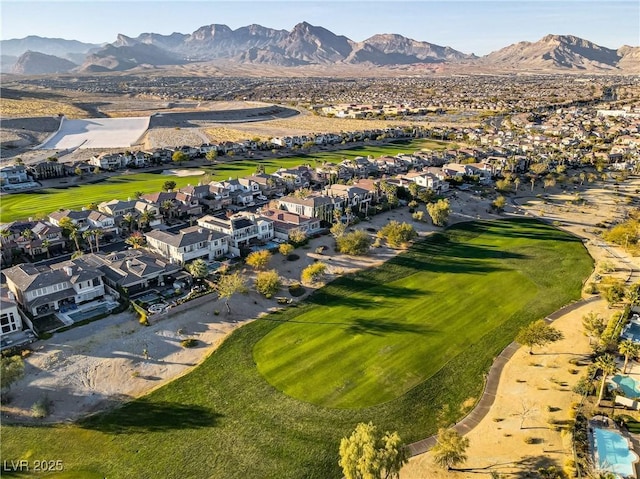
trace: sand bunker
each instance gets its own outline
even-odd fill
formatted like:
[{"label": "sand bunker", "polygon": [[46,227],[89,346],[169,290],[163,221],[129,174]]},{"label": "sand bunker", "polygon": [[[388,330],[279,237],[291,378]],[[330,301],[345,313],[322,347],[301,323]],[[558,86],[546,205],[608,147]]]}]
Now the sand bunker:
[{"label": "sand bunker", "polygon": [[134,117],[130,118],[101,118],[78,120],[68,120],[64,118],[57,132],[45,142],[36,148],[40,149],[65,149],[114,148],[125,148],[136,144],[148,128],[150,119],[146,117]]},{"label": "sand bunker", "polygon": [[162,175],[168,175],[181,177],[192,176],[199,176],[205,174],[205,170],[191,170],[182,169],[178,170],[163,170]]}]

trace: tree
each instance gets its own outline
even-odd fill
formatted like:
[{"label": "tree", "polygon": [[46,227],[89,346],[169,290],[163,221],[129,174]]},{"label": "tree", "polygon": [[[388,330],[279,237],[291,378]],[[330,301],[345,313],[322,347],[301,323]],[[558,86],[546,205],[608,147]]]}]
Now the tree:
[{"label": "tree", "polygon": [[492,202],[493,209],[494,207],[498,212],[502,212],[503,211],[506,204],[506,200],[504,196],[500,195]]},{"label": "tree", "polygon": [[624,299],[626,294],[625,285],[624,281],[617,279],[612,279],[610,282],[601,284],[601,292],[603,296],[607,301],[610,307],[620,302]]},{"label": "tree", "polygon": [[441,428],[438,433],[436,445],[432,449],[434,461],[438,466],[449,471],[455,466],[465,462],[467,458],[466,451],[469,446],[469,439],[462,436],[453,429],[447,429]]},{"label": "tree", "polygon": [[515,190],[517,193],[520,184],[521,182],[520,178],[517,176],[515,176],[513,183],[514,181]]},{"label": "tree", "polygon": [[33,257],[33,252],[31,248],[31,246],[32,242],[35,237],[35,235],[31,229],[27,228],[23,230],[21,236],[27,240],[29,241],[29,252]]},{"label": "tree", "polygon": [[377,236],[378,237],[386,240],[389,246],[393,248],[404,247],[417,237],[417,234],[413,226],[405,222],[399,223],[398,221],[392,220],[378,231]]},{"label": "tree", "polygon": [[606,327],[606,324],[604,320],[599,314],[594,312],[590,312],[583,316],[582,320],[582,324],[584,328],[584,332],[589,338],[590,345],[592,337],[599,340]]},{"label": "tree", "polygon": [[336,238],[337,250],[341,253],[351,255],[365,255],[368,253],[371,243],[371,238],[364,230],[356,230],[355,231],[348,233]]},{"label": "tree", "polygon": [[610,354],[605,354],[598,357],[595,363],[596,367],[602,370],[601,386],[600,389],[597,404],[599,405],[604,395],[604,391],[606,383],[606,380],[608,376],[615,373],[618,369],[614,356]]},{"label": "tree", "polygon": [[333,237],[337,239],[341,237],[345,234],[347,227],[345,224],[340,221],[337,221],[330,229],[330,233],[331,233]]},{"label": "tree", "polygon": [[97,252],[99,252],[99,242],[100,238],[104,236],[104,232],[103,230],[98,228],[98,229],[93,230],[95,243],[96,251]]},{"label": "tree", "polygon": [[179,151],[175,151],[172,155],[172,161],[181,164],[189,159],[187,155],[183,152],[178,150]]},{"label": "tree", "polygon": [[640,343],[637,343],[630,340],[626,340],[621,342],[618,346],[618,352],[623,355],[624,355],[625,359],[624,364],[622,370],[623,374],[626,374],[627,370],[628,363],[630,358],[636,358],[640,353]]},{"label": "tree", "polygon": [[138,224],[139,229],[142,229],[143,225],[148,227],[150,223],[150,222],[154,221],[156,217],[154,212],[152,210],[146,209],[142,211],[138,219]]},{"label": "tree", "polygon": [[161,209],[164,215],[166,215],[168,218],[172,218],[174,214],[176,206],[173,201],[174,200],[168,199],[163,201],[161,205]]},{"label": "tree", "polygon": [[279,246],[279,251],[282,256],[286,257],[288,256],[294,251],[295,247],[292,245],[288,243],[284,243]]},{"label": "tree", "polygon": [[207,277],[209,273],[208,267],[205,261],[199,258],[195,260],[188,265],[188,270],[191,275],[196,279],[202,279]]},{"label": "tree", "polygon": [[289,241],[293,244],[298,246],[304,244],[307,240],[307,236],[305,232],[301,230],[297,229],[295,229],[289,232]]},{"label": "tree", "polygon": [[51,241],[47,239],[44,239],[41,244],[42,248],[44,248],[45,249],[47,253],[47,257],[50,258],[50,251]]},{"label": "tree", "polygon": [[209,161],[213,162],[217,159],[218,155],[218,153],[216,150],[212,149],[206,153],[205,158]]},{"label": "tree", "polygon": [[446,226],[450,212],[450,204],[448,199],[441,199],[435,203],[431,203],[427,204],[427,210],[431,218],[434,225],[439,226]]},{"label": "tree", "polygon": [[93,237],[93,233],[92,230],[85,230],[82,234],[82,238],[89,244],[91,253],[93,253],[93,245],[92,241]]},{"label": "tree", "polygon": [[271,259],[272,255],[269,251],[265,249],[265,250],[256,251],[249,254],[245,260],[246,264],[252,267],[257,270],[260,270],[265,268]]},{"label": "tree", "polygon": [[339,463],[346,479],[387,479],[398,478],[400,470],[408,460],[408,454],[397,432],[381,434],[370,421],[368,424],[359,423],[348,438],[342,438],[339,448]]},{"label": "tree", "polygon": [[69,231],[69,236],[74,242],[76,247],[76,251],[80,251],[79,239],[81,235],[81,234],[78,227],[74,224],[72,224],[72,226]]},{"label": "tree", "polygon": [[280,289],[282,283],[280,278],[276,270],[270,270],[268,271],[259,272],[256,277],[255,286],[257,292],[269,298],[274,294]]},{"label": "tree", "polygon": [[129,233],[133,231],[133,224],[137,222],[136,221],[134,215],[131,213],[126,213],[123,217],[121,221],[123,225],[126,225],[127,232],[129,232]]},{"label": "tree", "polygon": [[8,390],[13,383],[22,377],[24,370],[24,363],[20,355],[15,355],[13,356],[0,358],[0,389],[4,391]]},{"label": "tree", "polygon": [[320,262],[316,262],[305,268],[301,273],[301,282],[308,284],[312,284],[320,280],[326,271],[326,264]]},{"label": "tree", "polygon": [[521,329],[516,337],[516,341],[521,344],[529,347],[529,353],[533,355],[533,346],[542,346],[563,339],[563,335],[562,332],[547,324],[545,320],[538,320]]},{"label": "tree", "polygon": [[168,180],[163,183],[163,189],[168,192],[172,191],[176,186],[176,182],[172,180]]},{"label": "tree", "polygon": [[496,190],[500,192],[507,193],[511,191],[511,182],[507,179],[504,179],[496,181]]},{"label": "tree", "polygon": [[125,243],[131,246],[135,249],[139,249],[141,247],[146,243],[146,240],[144,236],[141,232],[137,231],[134,231],[125,241]]},{"label": "tree", "polygon": [[220,299],[224,299],[228,314],[231,312],[229,301],[232,296],[237,293],[241,293],[246,291],[245,279],[240,275],[239,271],[231,274],[223,275],[218,282],[218,293]]},{"label": "tree", "polygon": [[640,282],[632,284],[627,291],[626,295],[627,299],[632,306],[640,305]]}]

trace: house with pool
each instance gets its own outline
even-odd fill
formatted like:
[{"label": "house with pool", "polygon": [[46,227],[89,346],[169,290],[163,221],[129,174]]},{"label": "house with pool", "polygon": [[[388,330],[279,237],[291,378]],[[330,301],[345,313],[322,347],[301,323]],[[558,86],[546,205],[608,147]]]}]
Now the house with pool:
[{"label": "house with pool", "polygon": [[609,418],[602,416],[596,416],[589,421],[589,443],[594,469],[596,473],[610,473],[621,479],[637,479],[637,475],[636,466],[640,458],[635,452],[631,441],[623,432],[619,430]]}]

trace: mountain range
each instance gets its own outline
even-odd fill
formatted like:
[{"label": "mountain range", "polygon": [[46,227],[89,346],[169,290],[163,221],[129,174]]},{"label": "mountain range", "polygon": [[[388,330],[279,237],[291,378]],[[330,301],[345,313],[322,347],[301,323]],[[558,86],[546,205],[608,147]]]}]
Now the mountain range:
[{"label": "mountain range", "polygon": [[521,42],[510,45],[482,57],[463,53],[452,48],[415,40],[396,34],[377,34],[361,42],[357,42],[321,27],[301,22],[290,31],[273,29],[254,24],[233,30],[226,25],[214,24],[200,27],[191,34],[173,33],[169,35],[144,33],[135,38],[119,34],[115,42],[101,45],[32,36],[17,40],[0,41],[3,71],[22,75],[70,72],[74,73],[117,72],[153,67],[224,61],[245,65],[264,65],[286,67],[297,67],[311,65],[365,65],[379,67],[434,65],[502,70],[563,71],[614,73],[640,73],[640,47],[623,46],[616,51],[570,35],[548,35],[536,42]]}]

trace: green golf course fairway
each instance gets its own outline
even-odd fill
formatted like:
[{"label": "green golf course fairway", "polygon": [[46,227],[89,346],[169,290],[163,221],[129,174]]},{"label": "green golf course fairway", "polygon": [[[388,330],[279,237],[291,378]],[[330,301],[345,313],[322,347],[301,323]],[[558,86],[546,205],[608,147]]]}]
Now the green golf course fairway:
[{"label": "green golf course fairway", "polygon": [[[317,307],[276,328],[257,343],[253,353],[258,369],[271,384],[292,397],[327,407],[352,408],[368,407],[397,397],[434,374],[452,357],[475,344],[478,339],[559,288],[565,288],[558,279],[570,272],[572,257],[558,254],[564,249],[563,242],[541,241],[536,236],[541,229],[541,224],[519,225],[517,237],[512,234],[514,223],[476,224],[450,230],[448,237],[437,235],[416,246],[421,257],[403,261],[402,268],[394,261],[376,270],[361,275],[340,294],[318,294],[315,300]],[[572,287],[580,287],[577,278]]]},{"label": "green golf course fairway", "polygon": [[[115,199],[125,200],[129,197],[133,198],[136,192],[151,193],[162,191],[163,183],[168,180],[175,181],[178,189],[189,184],[198,184],[202,176],[179,177],[172,175],[161,175],[159,171],[155,173],[143,173],[123,174],[79,185],[70,185],[59,188],[48,188],[26,193],[12,193],[3,196],[0,212],[0,223],[26,219],[30,217],[44,217],[59,209],[79,209],[93,202],[98,203]],[[254,174],[258,165],[262,166],[266,173],[273,173],[280,168],[291,168],[304,164],[318,165],[325,161],[338,163],[343,159],[352,159],[358,156],[371,156],[394,155],[402,152],[409,153],[421,149],[444,149],[451,144],[436,141],[419,139],[420,140],[400,141],[382,145],[362,145],[342,150],[260,160],[237,159],[232,161],[227,158],[213,165],[193,168],[209,173],[214,180],[243,177]],[[165,169],[182,169],[180,164],[165,165]]]},{"label": "green golf course fairway", "polygon": [[[397,431],[407,444],[435,433],[440,424],[451,424],[460,419],[481,396],[484,376],[497,355],[512,341],[521,327],[580,297],[582,283],[594,265],[581,241],[539,221],[521,220],[464,223],[434,235],[376,269],[342,277],[314,293],[307,300],[238,328],[195,370],[138,399],[71,424],[12,425],[2,420],[0,452],[5,461],[62,460],[65,472],[45,476],[58,479],[81,477],[191,479],[211,478],[240,479],[290,478],[326,479],[343,477],[338,464],[339,439],[350,434],[358,422],[372,422],[382,430]],[[283,393],[265,380],[258,368],[288,387],[304,401]],[[323,377],[343,385],[348,379],[354,384],[335,393],[323,382]],[[311,401],[343,405],[339,408],[314,405]],[[350,374],[349,365],[366,374]],[[245,300],[240,296],[232,298],[232,304]],[[295,381],[307,384],[305,389],[296,387]],[[334,338],[333,343],[323,339],[324,334]],[[328,325],[313,324],[318,318]],[[8,472],[7,477],[26,477]],[[379,316],[370,312],[381,307]],[[357,408],[358,403],[375,405]],[[340,377],[331,379],[333,369]]]}]

